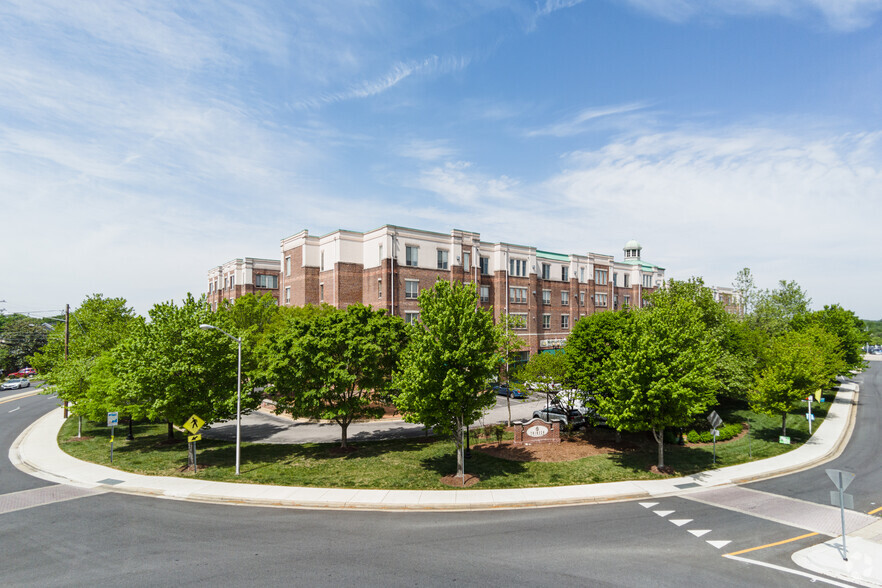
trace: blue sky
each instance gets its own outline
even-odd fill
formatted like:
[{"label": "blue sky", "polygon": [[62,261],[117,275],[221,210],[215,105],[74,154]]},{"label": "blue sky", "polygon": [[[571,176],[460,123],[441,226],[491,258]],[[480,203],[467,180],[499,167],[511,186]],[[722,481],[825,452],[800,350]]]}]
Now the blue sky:
[{"label": "blue sky", "polygon": [[616,254],[632,237],[642,242],[645,258],[667,268],[669,277],[703,276],[709,284],[730,285],[738,269],[750,266],[761,288],[796,279],[819,306],[837,302],[866,318],[882,319],[879,223],[882,201],[882,0],[662,0],[353,2],[89,2],[14,0],[0,3],[0,206],[6,223],[0,258],[0,296],[7,311],[55,310],[95,292],[124,297],[142,314],[154,303],[204,291],[206,270],[237,256],[278,257],[279,240],[304,228],[317,235],[340,228],[362,231],[393,223],[443,232],[458,228],[480,232],[484,240],[527,244],[559,252]]}]

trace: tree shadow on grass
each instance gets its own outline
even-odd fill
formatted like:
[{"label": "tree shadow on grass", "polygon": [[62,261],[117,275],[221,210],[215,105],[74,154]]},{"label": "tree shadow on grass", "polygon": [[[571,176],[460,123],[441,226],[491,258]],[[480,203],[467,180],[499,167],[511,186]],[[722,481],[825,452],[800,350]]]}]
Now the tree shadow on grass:
[{"label": "tree shadow on grass", "polygon": [[[512,461],[494,457],[477,452],[472,452],[472,458],[465,460],[465,472],[470,474],[477,475],[481,480],[480,484],[494,485],[494,481],[505,478],[522,475],[527,471],[523,461]],[[457,469],[456,452],[448,454],[423,458],[420,462],[423,468],[436,474],[441,477],[455,474]]]}]

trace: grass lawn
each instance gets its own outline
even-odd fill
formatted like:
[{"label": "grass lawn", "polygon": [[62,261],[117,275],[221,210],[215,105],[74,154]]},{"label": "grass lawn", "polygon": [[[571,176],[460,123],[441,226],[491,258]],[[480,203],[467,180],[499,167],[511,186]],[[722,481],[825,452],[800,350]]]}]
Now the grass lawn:
[{"label": "grass lawn", "polygon": [[[452,441],[430,438],[357,443],[355,451],[344,453],[337,450],[337,444],[286,445],[243,443],[241,451],[241,476],[235,476],[235,443],[205,439],[197,443],[198,479],[280,485],[351,488],[420,489],[449,489],[439,482],[441,477],[455,472],[455,449]],[[466,472],[478,475],[481,481],[473,489],[538,487],[659,478],[648,469],[657,462],[657,446],[648,433],[623,436],[627,450],[565,462],[519,462],[500,459],[475,451],[466,463]],[[805,410],[789,414],[787,430],[793,445],[779,445],[781,418],[753,414],[743,405],[735,403],[716,408],[725,423],[751,421],[751,435],[717,444],[717,468],[748,461],[767,458],[798,447],[809,438]],[[187,464],[187,442],[166,443],[166,424],[134,425],[135,441],[125,441],[126,427],[116,428],[113,467],[139,474],[194,477],[193,471],[181,471]],[[71,417],[63,426],[58,435],[59,446],[73,457],[109,466],[109,429],[102,423],[83,423],[83,435],[92,439],[73,440],[77,432],[76,418]],[[665,445],[665,462],[683,476],[712,468],[713,445]],[[813,404],[815,430],[822,423],[834,394],[829,391],[825,396],[827,404]]]}]

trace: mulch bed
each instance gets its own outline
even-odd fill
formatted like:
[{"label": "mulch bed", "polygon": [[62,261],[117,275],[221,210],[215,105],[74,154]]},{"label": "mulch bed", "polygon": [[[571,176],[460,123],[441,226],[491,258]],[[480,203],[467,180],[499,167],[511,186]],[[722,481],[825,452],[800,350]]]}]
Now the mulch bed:
[{"label": "mulch bed", "polygon": [[440,482],[448,486],[460,488],[473,486],[480,481],[479,477],[472,474],[465,473],[463,477],[456,475],[450,475],[442,477]]},{"label": "mulch bed", "polygon": [[553,462],[570,461],[592,456],[620,452],[624,445],[618,447],[605,440],[600,439],[588,440],[581,438],[572,438],[563,440],[559,443],[545,443],[530,445],[514,445],[512,441],[505,441],[501,443],[483,443],[472,446],[473,449],[495,457],[512,461],[529,462],[535,461],[542,462]]}]

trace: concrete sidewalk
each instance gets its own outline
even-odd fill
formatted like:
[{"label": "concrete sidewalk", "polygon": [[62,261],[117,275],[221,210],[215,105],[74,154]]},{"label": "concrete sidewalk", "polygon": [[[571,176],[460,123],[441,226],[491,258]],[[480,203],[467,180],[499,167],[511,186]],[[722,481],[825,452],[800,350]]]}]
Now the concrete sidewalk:
[{"label": "concrete sidewalk", "polygon": [[[21,470],[48,481],[85,488],[165,498],[218,503],[283,507],[376,510],[395,511],[466,510],[557,506],[652,498],[682,494],[778,476],[815,466],[836,456],[848,440],[853,424],[858,386],[848,382],[842,385],[824,421],[807,443],[788,453],[760,461],[717,469],[679,478],[542,488],[479,490],[437,490],[425,491],[336,489],[214,482],[182,478],[138,475],[78,460],[63,452],[55,441],[63,420],[61,408],[54,410],[28,427],[10,448],[9,459]],[[799,552],[792,557],[796,563],[811,570],[868,586],[882,586],[882,565],[872,566],[873,561],[882,562],[882,525],[882,521],[847,537],[849,562],[843,561],[837,548],[841,537]]]}]

